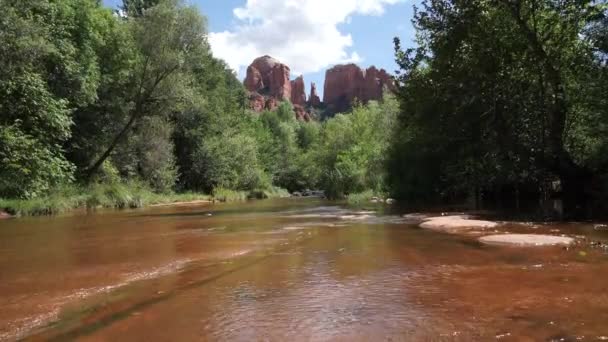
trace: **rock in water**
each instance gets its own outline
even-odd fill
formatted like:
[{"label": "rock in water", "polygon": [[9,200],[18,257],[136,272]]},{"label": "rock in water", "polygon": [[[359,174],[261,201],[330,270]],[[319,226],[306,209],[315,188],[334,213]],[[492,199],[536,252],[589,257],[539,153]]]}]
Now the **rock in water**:
[{"label": "rock in water", "polygon": [[461,233],[469,230],[495,228],[499,223],[489,221],[469,219],[469,217],[465,215],[454,215],[452,216],[444,216],[427,218],[419,225],[422,228],[451,233]]},{"label": "rock in water", "polygon": [[531,234],[504,234],[500,235],[490,235],[479,238],[479,241],[486,244],[495,245],[529,247],[542,246],[565,245],[569,245],[575,242],[573,238],[549,235]]}]

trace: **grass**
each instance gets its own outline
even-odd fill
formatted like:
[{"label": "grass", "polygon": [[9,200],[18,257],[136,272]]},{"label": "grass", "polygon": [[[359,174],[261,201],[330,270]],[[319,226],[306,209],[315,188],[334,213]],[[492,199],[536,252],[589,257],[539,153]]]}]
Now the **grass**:
[{"label": "grass", "polygon": [[213,196],[193,192],[161,194],[155,193],[147,187],[137,182],[127,183],[97,184],[86,186],[66,186],[56,189],[47,196],[33,199],[0,199],[0,211],[4,211],[13,216],[29,216],[52,215],[63,213],[78,208],[114,208],[118,209],[139,208],[151,205],[168,204],[179,202],[189,202],[203,200],[212,200],[224,202],[244,201],[250,199],[259,199],[285,197],[289,197],[289,192],[283,188],[273,187],[248,192],[244,191],[236,191],[223,188],[214,189]]},{"label": "grass", "polygon": [[285,189],[277,187],[271,187],[267,189],[260,189],[252,191],[249,194],[249,198],[257,199],[261,199],[280,198],[290,197],[290,193]]},{"label": "grass", "polygon": [[362,192],[358,193],[349,194],[347,197],[347,201],[349,204],[353,204],[357,205],[358,204],[369,203],[374,197],[381,198],[386,198],[385,194],[375,192],[375,191],[371,190],[367,190]]},{"label": "grass", "polygon": [[15,199],[0,199],[0,209],[14,216],[34,216],[59,214],[71,210],[79,208],[114,208],[119,209],[144,207],[148,205],[201,200],[210,200],[210,196],[202,194],[192,193],[177,194],[173,193],[167,194],[156,194],[148,188],[138,183],[114,183],[112,184],[96,184],[84,187],[68,186],[57,189],[47,196],[29,200]]},{"label": "grass", "polygon": [[213,193],[213,199],[220,202],[225,202],[244,201],[250,199],[259,199],[282,198],[290,196],[289,192],[285,189],[277,187],[270,187],[266,189],[258,189],[250,191],[237,191],[219,187],[215,189]]},{"label": "grass", "polygon": [[213,196],[214,200],[221,202],[246,201],[249,197],[249,193],[244,191],[237,191],[224,188],[216,188],[213,192]]}]

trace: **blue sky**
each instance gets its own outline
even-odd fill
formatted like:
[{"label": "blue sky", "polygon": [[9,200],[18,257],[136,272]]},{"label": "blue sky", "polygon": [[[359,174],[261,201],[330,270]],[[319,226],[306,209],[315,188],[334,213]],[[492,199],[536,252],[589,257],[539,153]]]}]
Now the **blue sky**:
[{"label": "blue sky", "polygon": [[[414,35],[411,21],[414,1],[410,0],[186,0],[197,7],[208,18],[209,38],[215,56],[227,61],[238,73],[241,80],[245,75],[245,68],[254,58],[266,54],[273,56],[289,66],[292,71],[292,79],[303,73],[308,92],[310,82],[316,82],[318,90],[322,95],[325,70],[336,64],[354,62],[363,67],[374,65],[392,73],[396,68],[393,58],[392,38],[399,35],[404,45],[411,45]],[[107,6],[117,6],[122,0],[103,0]]]}]

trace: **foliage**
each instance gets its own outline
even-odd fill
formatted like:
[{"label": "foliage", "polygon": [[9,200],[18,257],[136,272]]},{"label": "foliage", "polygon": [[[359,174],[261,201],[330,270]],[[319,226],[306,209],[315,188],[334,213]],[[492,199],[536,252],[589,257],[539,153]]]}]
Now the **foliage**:
[{"label": "foliage", "polygon": [[247,200],[249,196],[247,191],[237,191],[224,188],[220,187],[214,188],[213,196],[214,200],[222,202],[226,202],[243,201]]},{"label": "foliage", "polygon": [[389,161],[389,183],[396,196],[410,201],[425,200],[457,199],[470,195],[496,196],[501,199],[515,198],[521,193],[542,198],[547,191],[547,184],[559,179],[567,206],[581,205],[595,186],[594,176],[605,171],[605,158],[600,152],[608,142],[603,138],[608,116],[604,102],[606,91],[606,64],[601,60],[606,57],[597,51],[601,41],[596,35],[606,26],[604,4],[592,1],[536,1],[532,0],[470,1],[434,0],[423,2],[423,9],[417,9],[413,22],[417,30],[417,47],[403,51],[396,39],[396,59],[401,69],[399,97],[401,110]]},{"label": "foliage", "polygon": [[256,146],[255,142],[252,138],[242,134],[236,134],[231,136],[225,136],[211,137],[202,141],[194,157],[194,168],[200,175],[201,179],[207,181],[206,188],[211,189],[218,187],[239,190],[249,190],[254,189],[262,185],[264,181],[263,175],[258,164]]},{"label": "foliage", "polygon": [[339,198],[354,192],[361,192],[369,189],[380,192],[385,190],[385,158],[389,144],[389,136],[386,132],[391,132],[398,110],[397,101],[387,93],[382,103],[371,102],[367,105],[360,105],[354,108],[351,114],[339,114],[324,123],[318,139],[311,148],[310,165],[313,169],[308,168],[307,172],[317,178],[320,185],[329,197]]},{"label": "foliage", "polygon": [[20,216],[30,216],[58,214],[74,209],[83,208],[89,209],[104,208],[138,208],[146,205],[161,204],[170,204],[176,202],[185,202],[201,200],[211,200],[208,195],[193,193],[187,193],[177,194],[173,193],[159,194],[154,192],[144,184],[135,182],[127,183],[98,183],[87,186],[76,186],[72,185],[55,188],[47,195],[33,199],[24,200],[18,199],[0,199],[0,209],[4,210],[13,215]]}]

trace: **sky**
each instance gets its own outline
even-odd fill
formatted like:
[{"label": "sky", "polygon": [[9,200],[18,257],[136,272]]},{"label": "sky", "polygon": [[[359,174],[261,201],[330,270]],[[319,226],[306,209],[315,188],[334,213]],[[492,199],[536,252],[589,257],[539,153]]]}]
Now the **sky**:
[{"label": "sky", "polygon": [[[290,67],[292,79],[303,74],[308,94],[311,82],[315,82],[319,93],[322,97],[325,71],[334,65],[352,62],[364,67],[373,65],[393,73],[397,67],[394,62],[393,45],[393,37],[400,37],[404,46],[413,45],[414,32],[411,22],[414,0],[186,0],[187,3],[195,6],[207,17],[210,43],[214,56],[225,60],[237,73],[240,79],[245,78],[247,66],[257,57],[264,55],[272,56]],[[114,7],[121,3],[121,0],[104,0],[105,5]]]}]

